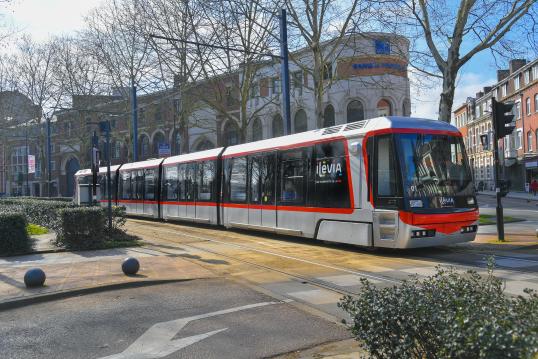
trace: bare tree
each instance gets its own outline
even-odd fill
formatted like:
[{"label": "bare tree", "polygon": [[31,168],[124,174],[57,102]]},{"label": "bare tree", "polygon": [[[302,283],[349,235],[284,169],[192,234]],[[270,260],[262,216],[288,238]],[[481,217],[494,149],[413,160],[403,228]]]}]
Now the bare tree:
[{"label": "bare tree", "polygon": [[[424,0],[398,0],[387,1],[379,7],[380,21],[384,29],[398,33],[405,34],[413,40],[411,55],[411,63],[414,68],[427,76],[436,77],[442,80],[442,90],[439,102],[439,120],[450,122],[457,76],[462,67],[479,52],[490,49],[494,55],[509,56],[520,53],[522,39],[536,37],[532,27],[536,14],[536,0],[461,0],[458,4],[449,0],[428,1]],[[531,21],[522,21],[527,16]]]},{"label": "bare tree", "polygon": [[[197,31],[198,38],[221,48],[213,49],[209,55],[200,59],[201,71],[207,84],[203,88],[211,88],[201,99],[217,112],[222,119],[232,121],[239,128],[239,142],[246,142],[248,130],[253,120],[261,114],[270,104],[277,104],[277,97],[266,97],[258,100],[261,83],[262,70],[272,63],[267,56],[275,47],[278,31],[278,5],[270,1],[256,1],[224,0],[222,1],[205,1],[205,7],[208,18],[208,28],[205,32]],[[232,103],[238,107],[238,112],[230,111]],[[254,99],[255,103],[250,102]]]},{"label": "bare tree", "polygon": [[[156,74],[160,75],[160,79],[166,88],[171,88],[175,104],[175,112],[172,132],[180,131],[181,139],[181,152],[186,153],[190,152],[189,143],[189,129],[200,125],[192,115],[204,105],[191,93],[197,82],[201,79],[200,60],[204,58],[210,53],[210,49],[199,47],[193,52],[185,41],[196,42],[198,32],[203,32],[207,27],[202,1],[183,0],[176,2],[172,2],[165,0],[139,0],[138,5],[146,19],[144,33],[140,35],[148,37],[157,58],[157,69]],[[151,36],[161,36],[159,38]],[[177,41],[171,39],[182,40]]]},{"label": "bare tree", "polygon": [[355,33],[366,21],[370,6],[370,0],[353,0],[346,2],[335,0],[286,0],[286,4],[291,20],[291,37],[296,39],[295,43],[299,47],[304,47],[308,48],[309,56],[304,56],[291,54],[290,59],[304,71],[313,78],[313,89],[315,104],[316,124],[320,128],[325,120],[322,108],[323,94],[332,86],[332,69],[330,65],[341,49],[349,34]]},{"label": "bare tree", "polygon": [[[131,98],[129,88],[134,85],[140,93],[150,92],[160,88],[155,77],[155,61],[148,37],[140,36],[140,30],[145,28],[145,19],[136,1],[124,0],[108,0],[85,17],[89,30],[83,36],[88,48],[106,71],[111,87],[123,97],[125,105],[124,112],[130,112]],[[128,120],[129,128],[129,135],[124,138],[125,144],[133,144],[131,124]],[[128,146],[129,155],[132,159],[131,146]]]}]

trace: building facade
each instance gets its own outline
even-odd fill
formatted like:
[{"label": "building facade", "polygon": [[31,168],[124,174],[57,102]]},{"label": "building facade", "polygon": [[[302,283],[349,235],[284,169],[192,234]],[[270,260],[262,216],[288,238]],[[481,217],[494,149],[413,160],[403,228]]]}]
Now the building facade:
[{"label": "building facade", "polygon": [[[487,186],[483,189],[493,189],[494,175],[492,145],[492,135],[491,98],[504,102],[514,102],[513,108],[515,128],[514,132],[500,141],[500,157],[502,165],[501,171],[503,178],[509,180],[511,189],[517,191],[528,191],[528,186],[533,179],[538,179],[538,59],[528,62],[523,59],[514,59],[509,62],[509,69],[497,70],[497,83],[492,86],[484,88],[476,97],[468,99],[466,104],[460,106],[454,112],[454,120],[456,125],[465,135],[466,146],[473,169],[475,183],[478,189],[481,181]],[[479,137],[484,134],[489,134],[489,143],[486,148],[482,144]]]},{"label": "building facade", "polygon": [[[187,83],[179,78],[174,79],[174,86],[170,89],[138,96],[137,101],[138,128],[137,149],[138,160],[161,157],[275,137],[285,134],[286,124],[282,114],[282,98],[280,80],[280,64],[271,62],[256,64],[255,74],[249,83],[248,91],[244,91],[244,71],[239,70],[195,83]],[[327,55],[320,102],[314,97],[314,80],[310,69],[313,63],[311,53],[306,49],[293,53],[294,62],[290,61],[291,133],[296,133],[386,115],[409,116],[411,108],[409,79],[407,74],[409,41],[404,37],[381,33],[366,33],[346,38],[335,46],[331,41],[321,45]],[[51,185],[46,182],[44,175],[31,184],[30,195],[47,195],[50,186],[50,195],[71,196],[73,192],[73,175],[79,168],[89,168],[91,161],[92,133],[98,134],[102,158],[105,152],[103,134],[99,133],[96,123],[109,119],[111,126],[111,153],[112,165],[133,161],[134,153],[131,105],[127,89],[119,89],[110,96],[73,96],[71,108],[56,113],[51,119]],[[39,162],[42,173],[49,171],[46,161],[40,155]],[[47,133],[45,122],[37,126],[42,135]],[[41,152],[46,155],[46,147],[43,143]],[[15,187],[12,176],[10,188]]]}]

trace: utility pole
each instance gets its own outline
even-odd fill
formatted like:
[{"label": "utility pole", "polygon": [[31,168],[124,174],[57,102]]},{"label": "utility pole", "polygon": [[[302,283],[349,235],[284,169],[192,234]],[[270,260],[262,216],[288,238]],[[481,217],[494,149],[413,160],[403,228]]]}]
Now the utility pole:
[{"label": "utility pole", "polygon": [[131,80],[131,104],[132,122],[133,132],[132,130],[133,140],[133,161],[136,162],[138,161],[138,129],[137,106],[137,91],[133,77]]},{"label": "utility pole", "polygon": [[286,134],[287,135],[291,134],[290,96],[289,75],[288,43],[287,40],[287,18],[286,11],[283,7],[281,10],[280,23],[280,34],[281,66],[281,80],[283,107],[284,118],[285,122]]},{"label": "utility pole", "polygon": [[29,156],[30,154],[28,140],[28,122],[26,122],[25,125],[25,142],[26,162],[26,191],[25,195],[28,196],[30,195],[29,188]]},{"label": "utility pole", "polygon": [[512,133],[515,127],[515,126],[511,124],[514,117],[512,110],[514,103],[508,103],[497,102],[493,96],[492,101],[492,114],[494,134],[494,139],[493,143],[494,147],[495,180],[496,194],[496,200],[497,202],[496,206],[497,228],[499,241],[504,241],[504,223],[503,210],[501,198],[500,164],[499,155],[498,141],[502,138]]},{"label": "utility pole", "polygon": [[107,177],[106,188],[108,204],[108,208],[107,212],[108,216],[108,225],[109,229],[112,229],[112,208],[111,185],[111,174],[110,170],[111,160],[110,151],[111,153],[110,144],[110,120],[100,121],[99,125],[102,132],[105,132],[106,145],[105,148],[105,156],[107,164]]},{"label": "utility pole", "polygon": [[52,157],[51,140],[51,127],[50,118],[48,117],[46,118],[47,144],[47,166],[48,170],[47,176],[48,174],[47,182],[48,180],[47,193],[48,197],[51,197],[51,192],[52,170],[52,162],[51,155]]}]

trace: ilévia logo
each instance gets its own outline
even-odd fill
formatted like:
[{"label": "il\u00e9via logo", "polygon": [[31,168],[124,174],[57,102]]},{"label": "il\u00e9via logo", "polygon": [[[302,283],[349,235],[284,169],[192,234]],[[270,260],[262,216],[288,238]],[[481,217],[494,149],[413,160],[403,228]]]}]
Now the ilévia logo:
[{"label": "il\u00e9via logo", "polygon": [[439,199],[441,207],[453,207],[454,205],[454,198],[452,197],[440,197]]},{"label": "il\u00e9via logo", "polygon": [[325,160],[323,161],[318,162],[317,166],[316,171],[318,177],[324,177],[327,175],[337,176],[341,176],[342,174],[342,166],[339,162],[335,163],[327,163],[330,162]]}]

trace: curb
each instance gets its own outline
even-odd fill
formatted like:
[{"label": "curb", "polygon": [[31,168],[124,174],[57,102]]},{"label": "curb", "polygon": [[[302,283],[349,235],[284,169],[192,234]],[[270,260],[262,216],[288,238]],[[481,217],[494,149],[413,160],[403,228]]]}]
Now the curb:
[{"label": "curb", "polygon": [[40,254],[61,253],[68,252],[68,249],[59,248],[57,249],[53,249],[37,251],[27,252],[16,253],[5,255],[1,255],[0,258],[7,258],[20,256],[35,255]]},{"label": "curb", "polygon": [[147,280],[116,283],[98,286],[85,287],[40,294],[34,296],[20,297],[14,299],[10,299],[0,302],[0,311],[18,308],[40,303],[78,296],[104,292],[109,291],[123,289],[136,288],[156,285],[183,282],[198,279],[205,279],[203,278],[193,278],[191,279],[175,279]]}]

